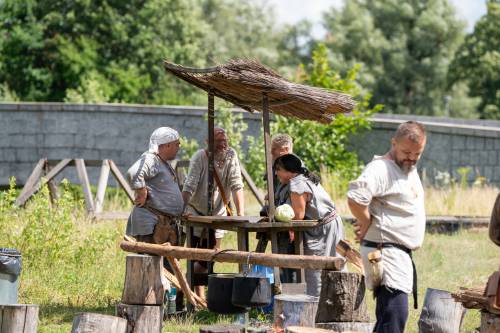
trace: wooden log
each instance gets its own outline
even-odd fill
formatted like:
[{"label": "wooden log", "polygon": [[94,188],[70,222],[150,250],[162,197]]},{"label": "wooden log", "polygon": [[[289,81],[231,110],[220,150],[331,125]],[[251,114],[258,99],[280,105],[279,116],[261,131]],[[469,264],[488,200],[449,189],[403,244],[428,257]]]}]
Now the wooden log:
[{"label": "wooden log", "polygon": [[316,317],[316,323],[345,322],[369,322],[369,317],[365,301],[365,285],[364,276],[358,273],[328,271],[324,270],[321,275],[322,285],[319,301],[318,310]]},{"label": "wooden log", "polygon": [[124,190],[131,201],[132,203],[134,200],[134,195],[135,197],[134,191],[133,191],[123,175],[115,164],[113,160],[108,160],[108,163],[110,167],[110,170],[113,175],[123,189]]},{"label": "wooden log", "polygon": [[182,247],[163,244],[154,244],[139,242],[122,241],[120,247],[127,252],[146,253],[180,259],[203,261],[232,262],[235,263],[247,264],[247,259],[250,264],[255,264],[267,266],[294,268],[318,269],[339,270],[343,268],[345,262],[343,258],[338,257],[316,256],[296,255],[276,254],[260,253],[237,251],[218,251],[211,249],[189,248]]},{"label": "wooden log", "polygon": [[36,333],[38,324],[39,307],[38,305],[28,304],[14,304],[10,305],[0,305],[0,333]]},{"label": "wooden log", "polygon": [[109,163],[107,159],[103,160],[100,174],[98,182],[95,200],[95,213],[101,213],[103,210],[104,201],[105,193],[107,187],[110,170]]},{"label": "wooden log", "polygon": [[219,324],[221,325],[216,325],[204,326],[200,327],[199,332],[200,333],[242,333],[246,332],[244,327],[240,325],[230,324]]},{"label": "wooden log", "polygon": [[75,159],[75,163],[77,171],[78,176],[81,184],[84,196],[84,200],[86,205],[86,208],[88,212],[93,212],[94,210],[94,203],[90,186],[90,184],[87,172],[84,161],[83,159]]},{"label": "wooden log", "polygon": [[320,328],[309,327],[297,326],[290,326],[285,329],[285,333],[331,333],[332,331]]},{"label": "wooden log", "polygon": [[341,255],[346,258],[347,261],[351,263],[354,267],[358,269],[360,273],[364,275],[364,271],[363,262],[360,254],[357,250],[353,248],[349,242],[345,240],[339,240],[341,241],[337,244],[336,249],[337,253]]},{"label": "wooden log", "polygon": [[482,312],[481,313],[481,319],[480,332],[483,333],[496,333],[500,332],[500,316],[484,311]]},{"label": "wooden log", "polygon": [[352,333],[373,333],[373,324],[368,322],[331,322],[329,323],[316,323],[316,327],[326,329],[330,332],[347,333],[351,332]]},{"label": "wooden log", "polygon": [[177,259],[171,257],[167,257],[167,259],[175,273],[178,282],[184,294],[192,305],[198,308],[207,308],[207,305],[205,301],[198,302],[199,298],[195,298],[194,293],[191,289],[182,271],[179,263]]},{"label": "wooden log", "polygon": [[163,312],[163,306],[151,305],[132,305],[120,303],[116,305],[116,316],[126,319],[128,323],[128,333],[150,333],[155,332],[160,333],[162,328]]},{"label": "wooden log", "polygon": [[450,333],[459,332],[463,317],[465,314],[465,310],[460,302],[455,302],[448,291],[430,288],[428,288],[425,296],[424,303],[418,323],[419,331],[421,333]]},{"label": "wooden log", "polygon": [[279,329],[286,328],[289,326],[296,326],[315,327],[315,318],[318,307],[318,298],[313,296],[305,295],[293,295],[281,294],[274,297],[274,325]]},{"label": "wooden log", "polygon": [[154,256],[139,254],[129,254],[126,258],[126,273],[123,293],[122,298],[122,302],[126,304],[137,305],[163,305],[165,287],[162,280],[163,258],[158,256]]},{"label": "wooden log", "polygon": [[486,309],[488,306],[488,300],[486,296],[484,296],[486,286],[484,285],[479,287],[469,288],[461,287],[459,291],[450,294],[457,302],[461,302],[464,307],[470,309]]},{"label": "wooden log", "polygon": [[74,317],[73,322],[71,333],[95,333],[99,332],[116,333],[127,333],[127,320],[114,316],[92,313],[79,313]]}]

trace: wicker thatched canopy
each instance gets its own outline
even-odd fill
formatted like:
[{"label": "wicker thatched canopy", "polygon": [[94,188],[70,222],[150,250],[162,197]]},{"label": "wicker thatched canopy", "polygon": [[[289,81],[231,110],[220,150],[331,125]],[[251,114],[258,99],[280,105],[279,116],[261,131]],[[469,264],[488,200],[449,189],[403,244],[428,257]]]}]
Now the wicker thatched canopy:
[{"label": "wicker thatched canopy", "polygon": [[240,107],[251,112],[255,110],[262,111],[262,105],[263,93],[267,93],[269,104],[269,111],[279,115],[290,116],[308,120],[314,120],[324,123],[330,123],[333,119],[335,114],[349,112],[353,110],[355,103],[349,95],[334,91],[289,82],[273,71],[254,60],[234,60],[222,65],[204,69],[188,68],[165,61],[165,69],[174,75],[206,91],[211,91],[216,96],[231,102]]}]

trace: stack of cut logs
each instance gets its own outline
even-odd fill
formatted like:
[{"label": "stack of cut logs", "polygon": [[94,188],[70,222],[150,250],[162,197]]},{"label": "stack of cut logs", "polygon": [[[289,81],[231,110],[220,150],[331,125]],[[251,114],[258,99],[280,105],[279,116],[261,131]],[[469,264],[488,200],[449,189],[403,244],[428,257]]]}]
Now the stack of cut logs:
[{"label": "stack of cut logs", "polygon": [[500,313],[497,309],[493,309],[487,294],[487,288],[485,284],[483,286],[471,288],[467,288],[461,287],[459,291],[451,294],[454,299],[458,302],[461,302],[465,308],[481,310],[481,318],[480,333],[495,333],[500,332]]}]

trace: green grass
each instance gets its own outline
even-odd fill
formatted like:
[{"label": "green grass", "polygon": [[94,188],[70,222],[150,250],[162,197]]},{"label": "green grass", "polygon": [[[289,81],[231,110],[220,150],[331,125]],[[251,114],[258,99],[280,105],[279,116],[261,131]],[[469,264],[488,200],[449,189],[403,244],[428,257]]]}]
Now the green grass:
[{"label": "green grass", "polygon": [[[73,318],[77,312],[93,312],[113,314],[115,304],[120,301],[123,285],[126,254],[119,247],[125,227],[125,221],[104,221],[96,223],[87,219],[84,214],[82,202],[69,190],[62,190],[62,196],[57,209],[50,209],[45,189],[31,201],[25,209],[16,209],[11,205],[16,195],[13,191],[0,193],[0,246],[19,248],[23,255],[23,269],[20,280],[20,303],[40,304],[39,332],[70,332]],[[487,230],[468,230],[451,235],[427,234],[422,248],[414,253],[419,275],[419,298],[422,305],[427,287],[455,291],[461,286],[471,287],[484,284],[488,276],[500,267],[499,250],[488,239]],[[232,317],[215,315],[206,311],[201,311],[184,318],[165,322],[164,332],[198,332],[200,325],[221,322],[232,322]],[[469,332],[479,326],[479,311],[471,310],[466,314],[462,332]],[[417,322],[421,309],[413,310],[410,297],[410,316],[406,332],[418,332]],[[223,242],[223,248],[236,248],[236,238],[234,233],[228,233]],[[236,272],[236,264],[223,264],[217,263],[215,270],[219,272]],[[368,293],[366,299],[373,319],[373,299]],[[255,215],[256,204],[247,204],[247,211]],[[346,225],[348,238],[352,239],[352,228]],[[251,236],[251,248],[255,246],[255,237]],[[250,315],[255,318],[259,316],[255,311]]]}]

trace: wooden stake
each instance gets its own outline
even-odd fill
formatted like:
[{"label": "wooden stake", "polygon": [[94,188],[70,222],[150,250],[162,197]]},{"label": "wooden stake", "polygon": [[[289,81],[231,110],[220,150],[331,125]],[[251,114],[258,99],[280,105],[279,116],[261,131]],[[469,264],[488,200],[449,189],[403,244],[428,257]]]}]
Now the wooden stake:
[{"label": "wooden stake", "polygon": [[132,202],[134,202],[134,197],[135,197],[134,193],[120,171],[116,165],[113,160],[108,160],[109,165],[112,173],[120,185],[125,191],[127,195]]},{"label": "wooden stake", "polygon": [[[167,259],[174,271],[181,288],[190,303],[196,307],[200,308],[204,306],[203,305],[198,303],[194,296],[194,294],[187,282],[181,269],[178,260],[175,258],[170,257],[166,257]],[[206,308],[206,303],[205,306]]]},{"label": "wooden stake", "polygon": [[75,163],[78,175],[82,188],[84,196],[85,204],[86,204],[87,212],[92,213],[94,210],[94,204],[90,186],[89,180],[84,161],[83,159],[75,159]]},{"label": "wooden stake", "polygon": [[103,209],[104,198],[106,189],[107,187],[110,170],[109,162],[106,159],[102,161],[102,165],[96,193],[95,202],[95,213],[101,213]]}]

